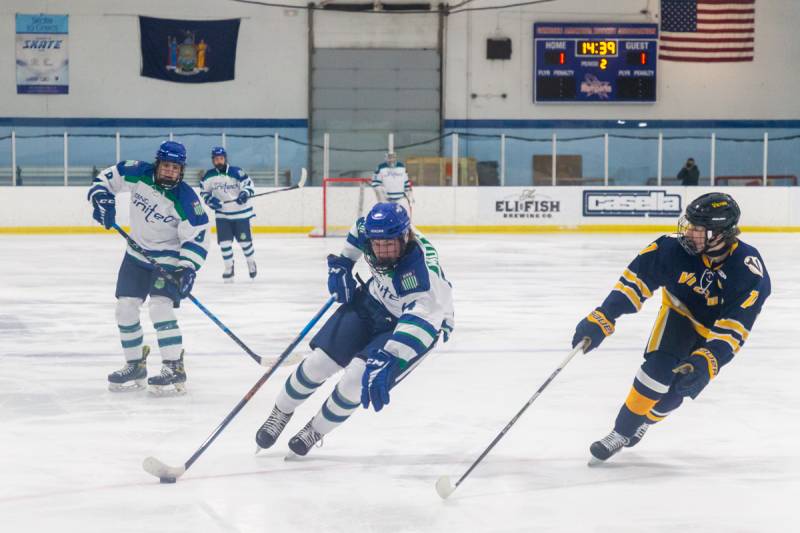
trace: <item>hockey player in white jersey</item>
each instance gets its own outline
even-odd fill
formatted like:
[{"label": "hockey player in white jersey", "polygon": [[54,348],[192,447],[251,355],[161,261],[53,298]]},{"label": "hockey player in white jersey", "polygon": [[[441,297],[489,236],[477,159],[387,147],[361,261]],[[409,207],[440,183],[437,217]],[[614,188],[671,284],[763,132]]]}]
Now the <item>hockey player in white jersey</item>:
[{"label": "hockey player in white jersey", "polygon": [[[381,203],[373,207],[366,217],[359,218],[349,233],[341,255],[328,255],[328,289],[342,304],[310,342],[313,351],[287,380],[269,417],[257,432],[256,441],[260,449],[272,446],[289,421],[296,408],[307,399],[333,374],[344,369],[344,374],[317,414],[289,441],[289,448],[297,455],[304,455],[325,435],[340,425],[361,405],[379,411],[390,402],[390,390],[410,373],[433,348],[441,335],[446,342],[453,329],[454,316],[451,287],[440,265],[437,251],[424,236],[412,228],[406,210],[397,204]],[[352,272],[354,265],[363,255],[374,276],[364,285],[357,287]]]},{"label": "hockey player in white jersey", "polygon": [[388,152],[384,162],[379,165],[373,175],[371,185],[375,192],[378,202],[385,202],[398,203],[404,207],[408,213],[410,218],[412,211],[411,206],[413,199],[410,181],[405,167],[403,163],[397,160],[397,155],[393,152]]},{"label": "hockey player in white jersey", "polygon": [[88,194],[93,207],[93,218],[109,230],[115,223],[116,205],[115,195],[122,192],[131,192],[130,217],[131,237],[150,257],[158,262],[178,282],[177,286],[164,278],[141,254],[128,246],[118,273],[116,289],[116,315],[126,366],[108,376],[110,390],[142,389],[147,376],[146,359],[150,349],[143,345],[143,332],[140,322],[140,308],[149,295],[149,314],[155,328],[163,364],[160,374],[146,380],[154,392],[183,392],[186,376],[183,360],[182,336],[173,307],[191,292],[197,270],[203,265],[207,255],[208,218],[196,194],[191,187],[182,181],[186,158],[185,146],[177,142],[165,141],[159,147],[154,164],[137,161],[123,161],[100,172],[93,182]]},{"label": "hockey player in white jersey", "polygon": [[215,213],[217,233],[217,240],[221,250],[225,268],[222,279],[226,282],[233,282],[234,274],[233,239],[237,240],[247,261],[250,279],[255,278],[257,273],[250,223],[250,219],[255,216],[253,209],[249,204],[249,199],[255,194],[252,179],[240,168],[228,164],[226,150],[222,147],[214,147],[211,152],[213,168],[207,171],[201,180],[201,196],[206,203]]}]

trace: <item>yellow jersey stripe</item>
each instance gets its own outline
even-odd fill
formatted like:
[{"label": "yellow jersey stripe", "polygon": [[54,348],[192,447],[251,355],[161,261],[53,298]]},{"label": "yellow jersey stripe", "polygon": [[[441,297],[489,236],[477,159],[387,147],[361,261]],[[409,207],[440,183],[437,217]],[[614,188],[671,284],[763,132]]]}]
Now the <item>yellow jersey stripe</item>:
[{"label": "yellow jersey stripe", "polygon": [[652,297],[652,292],[642,280],[634,273],[629,269],[625,269],[622,275],[624,278],[636,286],[644,297],[648,298]]},{"label": "yellow jersey stripe", "polygon": [[748,337],[750,332],[744,325],[737,321],[733,319],[720,319],[715,322],[714,326],[730,330],[736,333],[741,337],[742,341],[746,341]]},{"label": "yellow jersey stripe", "polygon": [[738,352],[741,347],[741,343],[734,336],[727,334],[721,334],[711,330],[706,338],[708,340],[718,340],[726,342],[732,349],[734,353]]},{"label": "yellow jersey stripe", "polygon": [[617,290],[625,295],[629,300],[637,311],[641,310],[642,304],[642,300],[636,293],[633,289],[625,285],[619,280],[614,287],[614,290]]}]

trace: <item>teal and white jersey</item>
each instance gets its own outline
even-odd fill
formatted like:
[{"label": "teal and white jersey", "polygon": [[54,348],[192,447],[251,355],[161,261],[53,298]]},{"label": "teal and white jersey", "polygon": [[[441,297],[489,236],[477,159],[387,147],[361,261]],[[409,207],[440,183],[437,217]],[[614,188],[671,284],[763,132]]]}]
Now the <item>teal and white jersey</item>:
[{"label": "teal and white jersey", "polygon": [[379,165],[374,174],[371,185],[378,193],[380,201],[397,202],[405,198],[411,189],[408,175],[403,163],[399,162],[393,167],[384,162]]},{"label": "teal and white jersey", "polygon": [[215,210],[215,214],[218,219],[237,220],[248,219],[255,216],[249,200],[244,204],[239,204],[234,201],[239,197],[241,191],[246,191],[250,197],[255,194],[254,187],[252,180],[241,168],[227,165],[225,171],[221,172],[214,168],[208,170],[201,180],[200,185],[201,190],[200,194],[206,202],[213,196],[219,199],[222,203],[221,209]]},{"label": "teal and white jersey", "polygon": [[[154,183],[154,164],[137,161],[125,161],[101,171],[94,179],[88,195],[90,201],[94,194],[105,191],[115,195],[122,192],[131,192],[130,215],[130,234],[133,240],[160,264],[168,268],[185,267],[199,269],[205,261],[208,248],[208,217],[195,191],[182,181],[173,189],[167,191]],[[146,266],[152,268],[145,257],[128,247],[127,254]]]},{"label": "teal and white jersey", "polygon": [[[384,306],[399,321],[392,334],[383,349],[406,362],[428,351],[442,332],[449,337],[454,327],[454,314],[451,283],[446,279],[435,248],[426,237],[414,229],[413,236],[403,257],[391,272],[383,273],[374,271],[368,286],[370,295]],[[367,250],[368,245],[362,216],[350,231],[341,255],[357,262]]]}]

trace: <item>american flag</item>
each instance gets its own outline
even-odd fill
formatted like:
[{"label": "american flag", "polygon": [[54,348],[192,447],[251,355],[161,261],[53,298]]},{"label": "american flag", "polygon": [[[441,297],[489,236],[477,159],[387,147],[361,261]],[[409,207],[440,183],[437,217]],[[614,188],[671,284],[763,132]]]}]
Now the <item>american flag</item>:
[{"label": "american flag", "polygon": [[754,56],[755,0],[661,0],[661,32],[659,48],[659,58],[663,60],[694,62],[729,62],[752,61]]}]

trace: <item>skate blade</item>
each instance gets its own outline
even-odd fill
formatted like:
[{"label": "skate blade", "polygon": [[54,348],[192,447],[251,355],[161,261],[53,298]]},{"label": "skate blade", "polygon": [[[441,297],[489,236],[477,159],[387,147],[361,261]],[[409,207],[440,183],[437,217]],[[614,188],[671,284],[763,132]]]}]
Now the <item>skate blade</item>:
[{"label": "skate blade", "polygon": [[288,454],[284,457],[284,461],[289,462],[297,461],[301,459],[303,457],[298,455],[291,451],[287,453]]},{"label": "skate blade", "polygon": [[108,390],[115,393],[126,393],[142,391],[146,389],[146,380],[142,379],[143,380],[137,380],[132,384],[126,384],[108,383]]},{"label": "skate blade", "polygon": [[227,284],[231,284],[234,283],[234,279],[232,277],[230,278],[223,278],[223,283]]},{"label": "skate blade", "polygon": [[159,397],[181,396],[186,394],[186,389],[185,384],[181,383],[176,384],[166,385],[149,385],[148,391],[151,395]]},{"label": "skate blade", "polygon": [[605,464],[606,462],[605,460],[599,459],[593,456],[590,456],[590,458],[587,464],[587,466],[592,467],[596,467]]}]

